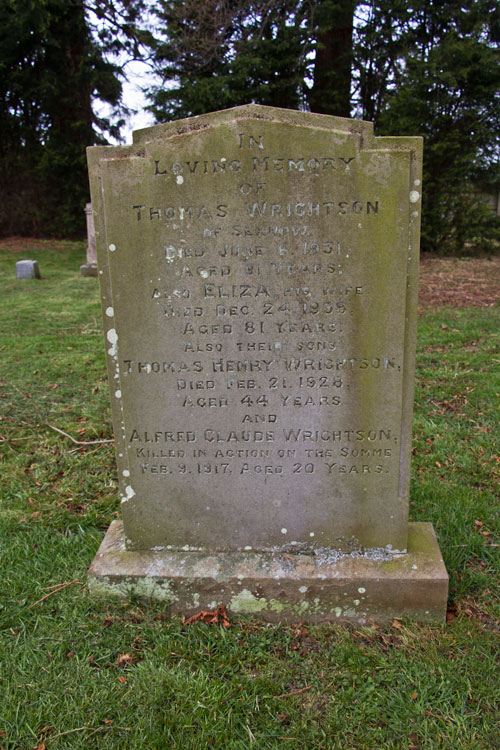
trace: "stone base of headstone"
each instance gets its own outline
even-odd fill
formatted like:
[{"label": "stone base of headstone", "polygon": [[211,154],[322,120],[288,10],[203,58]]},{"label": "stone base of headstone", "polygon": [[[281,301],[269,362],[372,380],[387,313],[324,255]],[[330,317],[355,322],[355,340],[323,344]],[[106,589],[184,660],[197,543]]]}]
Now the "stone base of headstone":
[{"label": "stone base of headstone", "polygon": [[363,624],[388,622],[395,618],[410,618],[417,621],[439,623],[445,619],[448,585],[448,578],[432,525],[428,523],[410,523],[408,553],[389,557],[387,553],[343,554],[336,550],[318,549],[301,553],[277,552],[207,552],[187,550],[130,551],[126,549],[122,521],[113,521],[89,570],[89,587],[92,594],[126,598],[136,596],[162,600],[170,604],[170,612],[189,616],[202,609],[212,609],[224,604],[230,612],[254,616],[270,622],[292,623],[301,620],[312,622],[330,621]]},{"label": "stone base of headstone", "polygon": [[34,278],[39,279],[41,278],[38,262],[35,260],[23,260],[16,262],[16,279],[30,279]]},{"label": "stone base of headstone", "polygon": [[98,268],[96,264],[91,264],[85,263],[80,266],[80,271],[82,276],[87,277],[98,277]]}]

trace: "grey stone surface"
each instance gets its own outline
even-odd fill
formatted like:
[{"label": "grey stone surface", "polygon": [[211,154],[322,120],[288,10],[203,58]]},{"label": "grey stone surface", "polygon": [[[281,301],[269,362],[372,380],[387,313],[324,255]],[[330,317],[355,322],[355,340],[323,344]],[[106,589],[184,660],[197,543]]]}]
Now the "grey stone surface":
[{"label": "grey stone surface", "polygon": [[88,152],[114,428],[126,543],[129,550],[183,550],[186,554],[251,552],[285,554],[308,548],[334,557],[354,552],[383,557],[407,550],[409,472],[414,373],[422,145],[419,138],[374,138],[371,123],[250,105],[135,132],[132,147],[92,147]]},{"label": "grey stone surface", "polygon": [[98,269],[97,265],[90,265],[86,263],[80,266],[80,271],[82,276],[87,277],[98,277]]},{"label": "grey stone surface", "polygon": [[87,203],[84,210],[86,215],[87,235],[87,249],[86,256],[87,264],[92,265],[97,265],[97,259],[96,242],[94,221],[91,203]]},{"label": "grey stone surface", "polygon": [[91,202],[87,203],[84,210],[86,215],[87,237],[86,263],[80,266],[81,275],[88,277],[97,277],[98,273],[95,229]]},{"label": "grey stone surface", "polygon": [[38,262],[35,260],[23,260],[16,262],[16,279],[30,279],[34,278],[39,279],[41,278]]},{"label": "grey stone surface", "polygon": [[350,622],[364,625],[372,621],[386,622],[395,617],[410,618],[424,622],[439,622],[445,618],[448,579],[431,523],[409,523],[408,553],[400,556],[387,555],[378,560],[372,555],[357,552],[334,555],[312,548],[295,553],[244,552],[130,551],[126,549],[122,521],[113,521],[89,571],[89,585],[92,594],[99,596],[127,597],[134,596],[159,599],[171,604],[171,611],[189,615],[201,608],[212,609],[224,603],[231,612],[256,616],[268,621],[295,622],[299,619],[313,622],[330,621]]}]

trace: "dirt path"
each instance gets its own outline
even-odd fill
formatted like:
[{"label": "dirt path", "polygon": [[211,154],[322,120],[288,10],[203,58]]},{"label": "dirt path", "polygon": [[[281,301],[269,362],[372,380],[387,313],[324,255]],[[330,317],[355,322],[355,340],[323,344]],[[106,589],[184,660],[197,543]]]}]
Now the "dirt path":
[{"label": "dirt path", "polygon": [[30,251],[42,250],[47,248],[54,249],[63,250],[67,248],[68,244],[65,240],[50,240],[16,236],[0,238],[0,251],[7,251],[24,254]]},{"label": "dirt path", "polygon": [[421,258],[420,273],[419,304],[421,308],[447,305],[454,307],[488,307],[500,304],[500,256],[496,256],[491,259],[483,258],[470,258],[466,259],[448,258],[439,258],[424,254]]}]

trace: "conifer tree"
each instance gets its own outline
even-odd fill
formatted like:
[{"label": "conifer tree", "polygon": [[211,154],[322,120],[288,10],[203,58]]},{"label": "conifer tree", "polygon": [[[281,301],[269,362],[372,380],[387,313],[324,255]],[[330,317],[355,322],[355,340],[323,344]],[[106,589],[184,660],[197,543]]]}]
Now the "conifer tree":
[{"label": "conifer tree", "polygon": [[500,190],[500,48],[500,9],[492,0],[466,0],[460,3],[447,0],[416,0],[410,9],[405,3],[380,1],[371,4],[365,25],[358,29],[356,49],[358,111],[366,119],[375,120],[377,134],[419,135],[424,137],[424,159],[422,245],[425,250],[441,253],[460,253],[471,243],[478,249],[493,249],[499,236],[499,220],[490,214],[478,197],[478,188],[484,185]]},{"label": "conifer tree", "polygon": [[89,197],[85,147],[102,141],[106,132],[118,133],[119,122],[114,125],[94,115],[93,98],[99,98],[116,107],[122,97],[118,67],[106,58],[106,51],[116,49],[118,33],[105,32],[100,39],[91,33],[88,14],[91,9],[96,18],[105,14],[124,30],[125,44],[130,37],[135,8],[126,14],[129,26],[110,3],[97,0],[88,9],[80,0],[0,0],[0,132],[0,188],[2,196],[0,234],[19,233],[40,236],[83,236],[85,229],[83,208]]}]

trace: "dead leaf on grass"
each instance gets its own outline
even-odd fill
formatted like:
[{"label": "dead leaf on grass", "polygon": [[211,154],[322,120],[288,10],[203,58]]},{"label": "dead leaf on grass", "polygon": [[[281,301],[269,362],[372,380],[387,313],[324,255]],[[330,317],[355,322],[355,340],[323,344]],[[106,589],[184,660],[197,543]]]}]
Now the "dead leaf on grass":
[{"label": "dead leaf on grass", "polygon": [[457,614],[457,609],[456,605],[449,605],[446,612],[446,623],[450,622],[456,618]]},{"label": "dead leaf on grass", "polygon": [[215,624],[220,624],[226,628],[230,628],[231,624],[227,612],[225,605],[222,605],[215,610],[202,610],[196,614],[184,620],[184,625],[189,625],[195,622],[200,621],[208,625]]},{"label": "dead leaf on grass", "polygon": [[304,637],[308,635],[308,630],[304,621],[302,621],[298,623],[294,623],[290,626],[293,628],[292,634],[297,637]]},{"label": "dead leaf on grass", "polygon": [[289,724],[291,719],[288,713],[284,711],[283,711],[278,714],[277,715],[277,719],[281,722],[285,724]]},{"label": "dead leaf on grass", "polygon": [[135,663],[135,659],[132,655],[128,653],[123,653],[125,654],[119,654],[116,662],[116,666],[120,667],[124,667],[128,665],[132,665]]},{"label": "dead leaf on grass", "polygon": [[395,618],[394,618],[392,623],[392,627],[397,629],[401,629],[403,628],[403,624],[402,623],[399,619]]},{"label": "dead leaf on grass", "polygon": [[132,649],[135,651],[142,651],[144,648],[144,639],[140,637],[135,637],[132,643]]},{"label": "dead leaf on grass", "polygon": [[470,618],[479,621],[484,629],[496,633],[500,632],[500,621],[491,616],[480,608],[479,603],[470,600],[466,600],[459,603],[458,609],[461,613]]},{"label": "dead leaf on grass", "polygon": [[128,611],[128,613],[132,622],[137,624],[143,622],[146,618],[144,612],[137,607],[133,609]]},{"label": "dead leaf on grass", "polygon": [[378,636],[381,643],[381,647],[383,651],[387,652],[389,647],[401,648],[402,644],[402,640],[399,636],[385,635],[382,633]]}]

